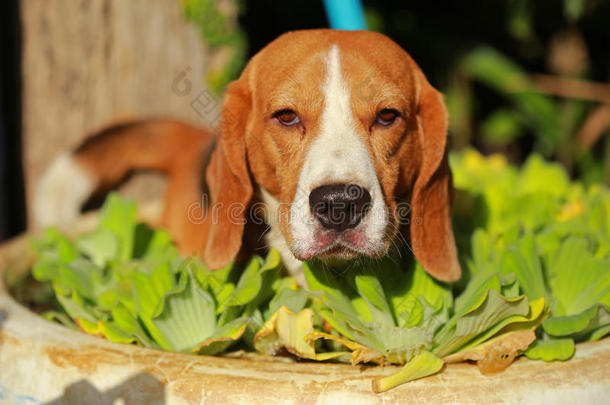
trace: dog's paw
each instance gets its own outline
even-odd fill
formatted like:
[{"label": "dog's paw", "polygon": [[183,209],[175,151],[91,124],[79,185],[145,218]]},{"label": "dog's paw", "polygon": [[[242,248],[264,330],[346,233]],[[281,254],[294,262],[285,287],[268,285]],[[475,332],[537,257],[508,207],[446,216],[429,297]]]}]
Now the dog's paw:
[{"label": "dog's paw", "polygon": [[73,155],[66,153],[58,157],[44,173],[39,180],[34,190],[33,211],[35,221],[37,226],[64,226],[74,222],[78,218],[82,206],[89,197],[94,188],[94,178],[75,160]]}]

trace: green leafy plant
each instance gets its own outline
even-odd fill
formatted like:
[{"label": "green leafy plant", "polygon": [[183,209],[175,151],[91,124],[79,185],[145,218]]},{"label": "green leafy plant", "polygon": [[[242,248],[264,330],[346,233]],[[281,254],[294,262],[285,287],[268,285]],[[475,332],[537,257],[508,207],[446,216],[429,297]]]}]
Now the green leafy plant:
[{"label": "green leafy plant", "polygon": [[[544,297],[529,303],[525,295],[517,296],[519,289],[515,275],[504,276],[498,271],[482,274],[472,279],[468,287],[454,301],[450,286],[441,284],[434,280],[417,264],[411,269],[390,258],[368,266],[358,266],[339,274],[319,263],[306,263],[304,267],[308,285],[314,293],[314,308],[332,327],[337,334],[314,333],[309,337],[330,339],[343,344],[352,350],[351,360],[352,364],[363,362],[406,364],[405,370],[412,370],[412,361],[430,364],[426,375],[436,373],[443,366],[442,357],[474,347],[509,330],[533,329],[542,319],[544,312]],[[417,374],[404,371],[376,382],[377,389],[382,390],[411,380],[414,376],[423,377],[421,369]]]},{"label": "green leafy plant", "polygon": [[38,281],[51,283],[59,309],[44,314],[48,318],[113,341],[186,352],[221,354],[234,345],[239,349],[254,350],[267,355],[286,353],[310,360],[403,365],[398,373],[374,380],[373,389],[378,392],[437,372],[448,362],[475,360],[482,373],[503,370],[520,354],[545,361],[570,359],[578,342],[598,339],[610,333],[610,192],[598,186],[587,187],[571,182],[562,168],[533,155],[520,170],[511,166],[500,156],[484,157],[471,149],[450,159],[458,192],[454,208],[455,232],[465,273],[463,281],[452,286],[435,281],[411,258],[393,254],[379,260],[360,259],[340,268],[316,260],[303,264],[308,290],[300,289],[292,278],[283,276],[279,254],[272,249],[264,259],[256,256],[242,266],[232,266],[210,272],[198,259],[180,257],[168,234],[137,222],[136,205],[111,193],[101,212],[99,227],[93,232],[70,239],[52,228],[34,242],[39,256],[31,272]]},{"label": "green leafy plant", "polygon": [[[153,230],[136,221],[136,204],[122,199],[111,193],[102,211],[99,227],[95,232],[77,237],[73,242],[54,229],[48,229],[42,238],[35,242],[40,257],[31,271],[37,280],[51,282],[58,302],[75,324],[87,333],[96,334],[117,342],[133,343],[175,351],[187,351],[212,354],[220,353],[241,337],[260,303],[271,298],[274,285],[291,283],[291,279],[279,280],[279,254],[273,250],[264,259],[254,256],[241,273],[231,266],[218,271],[208,271],[199,260],[180,257],[168,234],[161,230]],[[51,312],[46,316],[70,323],[61,313]]]},{"label": "green leafy plant", "polygon": [[599,339],[610,331],[610,192],[598,186],[592,186],[587,189],[577,183],[571,184],[560,165],[546,163],[536,154],[529,158],[521,171],[509,167],[501,157],[484,158],[476,152],[469,151],[460,156],[454,155],[452,160],[456,187],[470,193],[486,213],[480,228],[472,234],[471,257],[466,259],[470,273],[475,275],[493,269],[499,269],[502,275],[516,275],[520,290],[531,300],[543,297],[548,301],[550,315],[537,331],[539,338],[525,354],[531,358],[549,360],[570,358],[574,351],[574,342]]}]

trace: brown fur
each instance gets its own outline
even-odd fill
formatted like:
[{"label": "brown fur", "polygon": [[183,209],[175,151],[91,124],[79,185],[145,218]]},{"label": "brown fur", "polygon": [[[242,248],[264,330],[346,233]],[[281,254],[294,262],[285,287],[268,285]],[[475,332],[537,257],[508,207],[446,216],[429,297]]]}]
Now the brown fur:
[{"label": "brown fur", "polygon": [[[221,207],[214,219],[209,214],[202,224],[194,224],[184,215],[189,204],[200,199],[199,190],[203,150],[211,145],[212,134],[176,122],[164,121],[146,122],[105,134],[102,141],[91,142],[77,151],[78,162],[100,178],[100,184],[113,184],[128,171],[139,167],[167,172],[170,178],[164,221],[185,253],[199,252],[208,266],[219,269],[235,258],[241,248],[245,224],[245,209],[235,209],[250,203],[258,186],[264,188],[285,207],[289,207],[296,192],[297,182],[309,145],[319,131],[324,101],[320,84],[325,76],[324,56],[333,43],[339,45],[343,74],[352,95],[352,111],[357,120],[356,131],[370,152],[387,205],[391,212],[387,233],[388,245],[395,236],[398,229],[397,198],[411,198],[412,209],[410,238],[415,255],[429,273],[443,281],[455,281],[461,273],[450,223],[450,204],[451,178],[447,160],[447,112],[440,93],[431,86],[419,68],[404,50],[384,35],[370,32],[348,32],[328,30],[294,31],[279,37],[255,56],[238,79],[228,87],[222,114],[222,127],[206,173],[211,203]],[[272,112],[283,108],[291,108],[298,112],[302,124],[285,128],[272,118]],[[376,111],[390,106],[400,111],[400,116],[392,127],[375,126]],[[280,228],[289,245],[291,241],[287,208],[280,213]]]}]

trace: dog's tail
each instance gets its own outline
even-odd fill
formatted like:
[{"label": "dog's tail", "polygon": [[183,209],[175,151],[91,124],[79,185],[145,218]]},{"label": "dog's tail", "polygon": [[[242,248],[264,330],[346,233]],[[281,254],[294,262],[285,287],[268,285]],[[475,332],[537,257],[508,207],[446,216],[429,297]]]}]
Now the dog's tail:
[{"label": "dog's tail", "polygon": [[75,150],[59,156],[44,173],[36,186],[33,203],[34,220],[38,226],[57,225],[65,225],[74,221],[79,215],[83,204],[95,193],[115,188],[131,173],[138,170],[150,170],[164,173],[169,177],[163,217],[172,216],[172,211],[181,210],[180,215],[184,215],[184,207],[201,197],[201,186],[202,172],[206,151],[210,149],[214,141],[212,132],[177,121],[162,119],[149,120],[127,122],[107,127],[87,139]]}]

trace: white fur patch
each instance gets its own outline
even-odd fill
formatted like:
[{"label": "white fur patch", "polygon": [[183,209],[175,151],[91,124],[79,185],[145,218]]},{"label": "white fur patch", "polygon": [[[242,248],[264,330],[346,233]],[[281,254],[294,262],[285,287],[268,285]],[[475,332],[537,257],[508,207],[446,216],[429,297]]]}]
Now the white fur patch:
[{"label": "white fur patch", "polygon": [[38,226],[58,225],[57,226],[67,225],[75,221],[79,215],[83,203],[87,200],[94,188],[94,179],[76,162],[71,154],[67,153],[59,156],[43,174],[36,185],[33,203],[34,218]]},{"label": "white fur patch", "polygon": [[320,185],[337,183],[356,184],[367,189],[371,196],[372,205],[369,211],[358,226],[366,236],[369,247],[381,251],[385,229],[388,221],[387,209],[373,163],[366,147],[356,132],[355,118],[350,106],[350,92],[342,73],[338,47],[334,44],[328,54],[326,62],[327,66],[326,80],[323,85],[325,104],[321,119],[321,130],[311,145],[299,177],[296,194],[290,210],[291,230],[294,243],[292,249],[297,256],[304,257],[315,243],[317,225],[309,206],[309,196],[312,190]]},{"label": "white fur patch", "polygon": [[286,240],[280,230],[278,221],[279,211],[279,202],[270,194],[265,190],[261,188],[261,194],[263,201],[266,205],[267,210],[266,221],[270,228],[265,237],[266,244],[273,247],[278,250],[282,259],[284,265],[292,277],[294,277],[298,284],[306,287],[306,283],[302,267],[302,262],[295,257],[289,248]]}]

